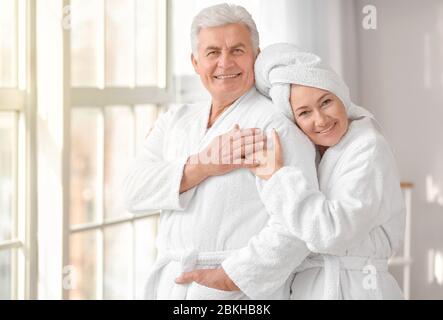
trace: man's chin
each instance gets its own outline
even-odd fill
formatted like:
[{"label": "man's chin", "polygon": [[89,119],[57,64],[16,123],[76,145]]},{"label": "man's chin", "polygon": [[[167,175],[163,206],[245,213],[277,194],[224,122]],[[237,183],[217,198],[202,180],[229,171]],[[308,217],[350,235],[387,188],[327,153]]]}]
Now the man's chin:
[{"label": "man's chin", "polygon": [[237,85],[229,85],[217,86],[217,88],[215,88],[214,93],[216,93],[217,96],[227,96],[234,95],[239,92],[241,91],[240,87],[237,83]]}]

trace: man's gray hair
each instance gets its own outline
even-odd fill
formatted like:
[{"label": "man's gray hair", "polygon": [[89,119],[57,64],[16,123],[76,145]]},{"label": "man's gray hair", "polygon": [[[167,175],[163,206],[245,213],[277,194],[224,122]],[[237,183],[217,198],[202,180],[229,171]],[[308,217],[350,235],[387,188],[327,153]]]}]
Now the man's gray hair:
[{"label": "man's gray hair", "polygon": [[194,56],[198,56],[198,36],[202,28],[218,27],[230,24],[242,24],[247,27],[251,35],[251,40],[254,52],[257,53],[259,46],[259,34],[255,23],[250,13],[243,7],[238,5],[224,3],[205,8],[196,15],[191,26],[191,45]]}]

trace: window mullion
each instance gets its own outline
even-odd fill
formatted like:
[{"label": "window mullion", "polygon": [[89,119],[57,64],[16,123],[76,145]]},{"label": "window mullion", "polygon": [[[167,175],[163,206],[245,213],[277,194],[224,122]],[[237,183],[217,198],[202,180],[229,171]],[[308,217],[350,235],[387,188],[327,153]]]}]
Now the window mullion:
[{"label": "window mullion", "polygon": [[[13,142],[14,147],[13,172],[14,189],[13,194],[12,219],[13,223],[12,238],[18,238],[18,195],[19,189],[18,185],[19,173],[19,167],[18,163],[19,159],[19,142],[19,116],[17,112],[14,115],[14,144]],[[18,291],[18,273],[20,272],[19,268],[18,257],[18,250],[12,250],[12,277],[11,296],[13,300],[17,299]]]},{"label": "window mullion", "polygon": [[14,6],[15,24],[14,26],[15,30],[14,35],[15,33],[15,67],[16,65],[15,71],[16,83],[15,87],[18,88],[20,79],[19,76],[19,48],[19,8],[18,1],[20,0],[14,0]]},{"label": "window mullion", "polygon": [[[62,197],[63,201],[62,238],[62,270],[69,265],[70,247],[69,229],[70,217],[70,208],[69,204],[70,198],[70,166],[71,146],[70,142],[71,122],[71,103],[70,99],[71,77],[71,33],[69,28],[63,28],[63,88],[64,92],[63,97],[64,102],[63,123],[63,142],[64,148],[62,157],[63,165],[62,173],[63,184],[67,186],[63,188],[63,193]],[[71,0],[63,0],[62,12],[64,13],[66,8],[70,8],[71,4]],[[69,294],[68,289],[62,287],[62,299],[69,299]]]},{"label": "window mullion", "polygon": [[14,146],[13,172],[14,190],[13,195],[13,208],[12,206],[13,214],[13,227],[12,238],[18,238],[18,200],[19,188],[18,184],[19,174],[19,167],[18,163],[19,159],[19,119],[19,115],[17,111],[14,115],[14,142],[13,144]]},{"label": "window mullion", "polygon": [[76,226],[71,227],[70,232],[72,234],[88,231],[95,230],[102,228],[107,228],[113,226],[141,220],[154,216],[158,216],[160,212],[154,211],[156,212],[150,212],[139,214],[132,215],[128,217],[112,219],[102,223],[87,223]]},{"label": "window mullion", "polygon": [[24,104],[22,136],[21,140],[25,146],[23,152],[25,160],[23,166],[20,168],[23,172],[23,185],[20,189],[24,194],[23,218],[20,224],[19,228],[24,235],[25,246],[20,257],[24,265],[20,270],[25,270],[23,277],[23,294],[18,298],[33,299],[38,299],[38,281],[37,226],[37,150],[37,74],[37,27],[37,5],[36,1],[30,0],[23,0],[24,12],[24,35],[25,33],[24,45],[26,50],[23,69],[26,74],[23,74],[24,78],[26,94]]},{"label": "window mullion", "polygon": [[23,111],[23,106],[25,102],[26,98],[26,94],[25,91],[19,90],[15,88],[11,89],[10,88],[6,89],[0,88],[0,94],[1,98],[0,103],[0,111]]},{"label": "window mullion", "polygon": [[26,0],[19,0],[18,7],[18,22],[19,20],[18,29],[18,46],[19,50],[18,55],[18,88],[21,90],[26,90],[28,86],[26,82],[27,73],[29,69],[27,65],[27,48],[29,44],[27,42],[27,30],[26,26],[28,22],[27,17],[26,11],[27,9]]},{"label": "window mullion", "polygon": [[11,239],[13,240],[4,241],[0,243],[0,251],[14,249],[19,249],[23,247],[23,242],[18,239]]},{"label": "window mullion", "polygon": [[[136,234],[135,221],[136,220],[132,219],[131,224],[131,236],[132,241],[131,246],[131,254],[132,254],[131,258],[132,264],[131,268],[132,276],[132,298],[135,299],[136,297],[136,259],[135,255],[136,251],[135,247],[136,245]],[[133,136],[131,155],[135,155],[136,151],[137,141],[137,131],[138,133],[136,114],[135,109],[135,105],[131,105],[131,110],[133,122],[133,131],[132,138]],[[136,0],[134,0],[134,8],[136,8]],[[134,70],[134,74],[136,74],[136,67]],[[134,217],[134,213],[132,216]]]},{"label": "window mullion", "polygon": [[101,31],[102,36],[101,43],[102,45],[100,49],[101,49],[99,56],[101,59],[100,63],[98,63],[101,69],[99,71],[100,79],[99,88],[104,89],[106,86],[107,72],[106,68],[107,60],[107,30],[106,26],[107,20],[107,8],[106,1],[108,0],[102,0],[101,5],[102,3],[102,12],[101,19],[102,17],[101,25],[100,23],[102,30]]},{"label": "window mullion", "polygon": [[132,291],[132,299],[136,299],[136,273],[135,248],[136,243],[135,226],[135,222],[136,221],[132,220],[131,225],[131,258],[130,256],[131,263],[131,267],[130,269],[132,273],[131,278],[131,282],[132,288],[131,293]]},{"label": "window mullion", "polygon": [[137,0],[133,0],[133,22],[134,20],[133,29],[133,68],[134,72],[133,77],[133,86],[131,87],[135,88],[137,85],[137,54],[138,46],[137,48],[138,33],[137,22],[138,24],[137,17]]},{"label": "window mullion", "polygon": [[100,270],[98,280],[100,284],[99,286],[101,289],[98,296],[99,300],[104,298],[104,280],[105,268],[104,257],[106,248],[105,245],[105,234],[104,234],[106,226],[104,225],[106,213],[105,198],[105,164],[106,147],[105,142],[106,128],[105,111],[105,107],[101,105],[100,110],[101,119],[100,136],[98,140],[98,145],[100,152],[98,160],[99,165],[100,169],[100,180],[99,190],[100,194],[99,198],[100,200],[99,220],[101,224],[99,240],[100,245],[99,262]]},{"label": "window mullion", "polygon": [[99,230],[98,236],[97,251],[97,279],[96,288],[97,292],[96,297],[97,300],[103,300],[104,294],[104,252],[105,248],[104,243],[104,227],[102,226]]}]

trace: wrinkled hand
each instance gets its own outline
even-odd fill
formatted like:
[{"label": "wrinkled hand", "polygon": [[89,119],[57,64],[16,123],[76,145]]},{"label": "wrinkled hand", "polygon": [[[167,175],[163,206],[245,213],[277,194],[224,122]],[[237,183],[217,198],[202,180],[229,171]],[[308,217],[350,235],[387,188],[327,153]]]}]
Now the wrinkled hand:
[{"label": "wrinkled hand", "polygon": [[196,162],[204,165],[205,170],[209,176],[217,176],[226,174],[234,170],[244,168],[250,169],[259,165],[250,156],[254,153],[259,152],[263,149],[266,142],[266,137],[259,129],[253,128],[241,130],[237,124],[233,129],[227,133],[216,137],[203,151],[189,159],[190,163]]},{"label": "wrinkled hand", "polygon": [[274,150],[268,150],[266,143],[263,149],[255,153],[250,156],[254,160],[259,162],[259,165],[253,168],[250,168],[250,171],[258,177],[262,179],[267,180],[271,178],[273,174],[274,174],[284,166],[283,150],[281,144],[279,136],[274,128],[273,132]]},{"label": "wrinkled hand", "polygon": [[195,282],[203,286],[215,289],[226,291],[241,291],[229,277],[226,273],[223,268],[218,268],[216,269],[202,269],[184,273],[174,280],[178,284],[186,284],[191,282]]}]

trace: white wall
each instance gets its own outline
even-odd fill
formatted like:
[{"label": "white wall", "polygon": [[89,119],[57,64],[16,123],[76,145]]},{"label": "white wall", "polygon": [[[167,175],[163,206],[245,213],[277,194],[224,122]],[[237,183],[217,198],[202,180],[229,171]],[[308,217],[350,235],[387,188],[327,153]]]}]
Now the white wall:
[{"label": "white wall", "polygon": [[354,12],[354,2],[345,0],[282,0],[272,1],[262,0],[261,5],[259,29],[262,41],[262,49],[270,44],[278,42],[290,42],[319,55],[333,67],[345,80],[350,88],[353,99],[357,99],[359,95],[359,88],[357,68],[357,52],[355,27],[356,19]]},{"label": "white wall", "polygon": [[[358,0],[355,5],[356,15],[361,15],[361,9],[368,3],[376,6],[378,17],[378,30],[364,30],[360,23],[356,29],[360,54],[360,98],[358,102],[372,110],[382,125],[396,153],[402,178],[415,184],[413,192],[412,221],[412,254],[414,261],[412,266],[411,299],[443,299],[443,144],[441,140],[443,136],[443,1],[439,0],[370,0]],[[436,254],[428,264],[428,254],[434,250]]]}]

